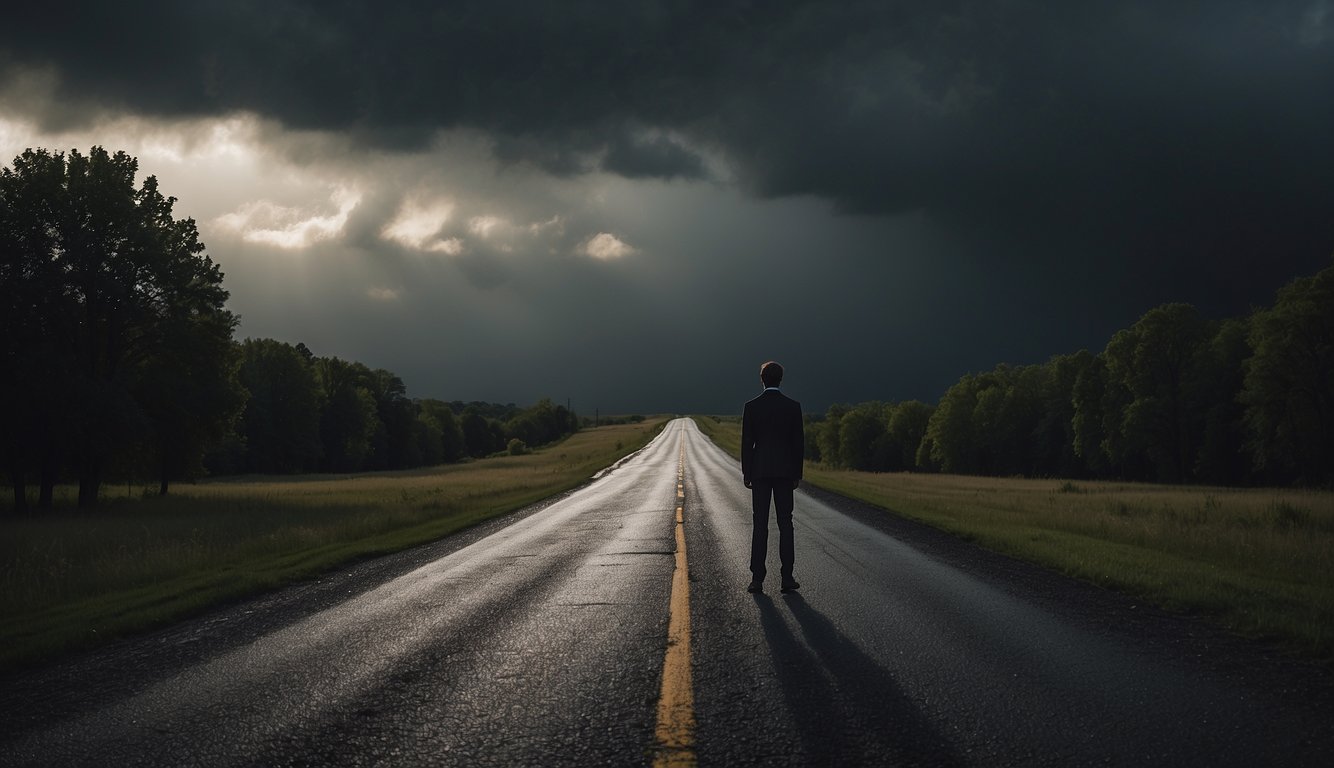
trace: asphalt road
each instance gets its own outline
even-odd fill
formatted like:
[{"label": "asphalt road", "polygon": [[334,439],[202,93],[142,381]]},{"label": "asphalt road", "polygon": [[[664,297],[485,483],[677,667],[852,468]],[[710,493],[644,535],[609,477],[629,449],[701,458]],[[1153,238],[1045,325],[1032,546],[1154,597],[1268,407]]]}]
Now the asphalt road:
[{"label": "asphalt road", "polygon": [[[700,765],[1334,765],[1334,691],[1328,670],[1288,659],[1271,649],[1005,558],[837,497],[799,491],[796,513],[797,594],[748,595],[749,499],[735,463],[684,420],[677,420],[644,450],[578,491],[439,543],[376,561],[59,664],[0,679],[0,763],[7,765],[644,765],[658,758],[695,756]],[[687,749],[668,752],[659,747],[663,678],[681,679],[688,681]],[[670,669],[668,631],[672,610],[688,615],[688,669]],[[673,598],[678,506],[682,511],[688,575]]]}]

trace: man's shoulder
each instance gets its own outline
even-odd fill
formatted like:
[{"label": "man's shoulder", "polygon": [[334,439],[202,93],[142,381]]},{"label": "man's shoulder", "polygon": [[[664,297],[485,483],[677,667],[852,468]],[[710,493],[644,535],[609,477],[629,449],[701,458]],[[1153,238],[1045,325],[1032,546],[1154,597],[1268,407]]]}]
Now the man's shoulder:
[{"label": "man's shoulder", "polygon": [[749,400],[745,403],[745,407],[749,408],[754,406],[758,406],[770,400],[769,396],[773,391],[765,391]]},{"label": "man's shoulder", "polygon": [[791,408],[791,407],[800,408],[800,403],[784,394],[779,390],[766,390],[759,395],[746,402],[745,407],[760,407],[771,408],[777,406],[781,407],[785,406]]}]

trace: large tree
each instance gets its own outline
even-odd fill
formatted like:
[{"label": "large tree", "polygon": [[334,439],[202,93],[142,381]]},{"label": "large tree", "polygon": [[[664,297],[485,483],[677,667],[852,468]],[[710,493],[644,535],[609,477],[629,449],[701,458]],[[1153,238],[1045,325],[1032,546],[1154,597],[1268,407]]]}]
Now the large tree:
[{"label": "large tree", "polygon": [[242,417],[242,427],[246,445],[246,469],[253,472],[274,473],[293,473],[316,470],[322,454],[321,437],[321,416],[324,403],[324,395],[308,353],[304,348],[269,339],[247,339],[241,346],[242,359],[240,377],[249,395]]},{"label": "large tree", "polygon": [[967,374],[947,390],[940,400],[929,421],[923,444],[929,455],[919,457],[919,463],[932,465],[944,472],[965,474],[983,472],[980,458],[979,439],[975,429],[974,413],[978,403],[979,392],[992,384],[988,381],[985,386],[978,376]]},{"label": "large tree", "polygon": [[144,385],[155,378],[187,382],[207,375],[194,352],[176,353],[193,345],[212,350],[222,349],[236,320],[222,307],[227,297],[219,268],[205,255],[194,220],[173,218],[174,198],[163,196],[153,175],[136,184],[139,163],[132,156],[95,147],[87,155],[28,149],[0,174],[0,252],[3,256],[7,360],[10,364],[6,394],[31,412],[17,428],[38,436],[35,454],[9,450],[17,494],[31,465],[40,465],[45,503],[58,464],[72,464],[79,479],[79,505],[94,505],[106,463],[140,435],[160,431],[161,417],[192,420],[198,434],[214,431],[209,423],[226,421],[235,408],[210,405],[175,408],[175,415],[145,411],[145,397],[164,388]]},{"label": "large tree", "polygon": [[315,359],[314,368],[323,393],[319,432],[323,449],[321,466],[327,472],[352,472],[366,469],[376,448],[377,437],[382,440],[383,426],[378,418],[376,399],[372,390],[374,374],[364,364],[345,361],[336,357]]},{"label": "large tree", "polygon": [[1311,277],[1298,279],[1279,291],[1275,305],[1253,316],[1248,337],[1254,353],[1246,365],[1242,399],[1246,406],[1245,417],[1254,463],[1273,480],[1296,481],[1309,484],[1328,484],[1334,481],[1334,265]]},{"label": "large tree", "polygon": [[1044,385],[1041,413],[1035,431],[1037,474],[1065,477],[1082,476],[1087,470],[1076,448],[1077,443],[1076,422],[1076,392],[1080,379],[1093,364],[1094,356],[1085,349],[1074,354],[1053,356],[1044,367],[1046,374]]},{"label": "large tree", "polygon": [[1251,480],[1253,473],[1249,455],[1245,449],[1244,407],[1241,398],[1246,360],[1252,355],[1249,340],[1249,318],[1226,320],[1219,324],[1217,332],[1201,353],[1193,383],[1203,404],[1203,430],[1195,466],[1196,479],[1209,483],[1235,485],[1244,484]]},{"label": "large tree", "polygon": [[[467,454],[462,430],[454,413],[448,403],[431,399],[418,400],[419,412],[419,419],[438,430],[440,435],[440,460],[444,462],[457,462]],[[429,449],[423,453],[430,453]]]},{"label": "large tree", "polygon": [[877,448],[882,447],[887,421],[885,405],[876,401],[857,405],[842,416],[839,422],[839,442],[838,453],[841,465],[851,469],[865,471],[877,471],[885,469],[884,457],[877,455]]},{"label": "large tree", "polygon": [[137,378],[133,393],[146,418],[148,431],[143,444],[147,450],[142,458],[159,477],[159,494],[166,495],[171,479],[197,476],[203,472],[203,460],[207,448],[225,437],[244,406],[247,395],[239,380],[240,350],[231,338],[235,322],[231,314],[183,312],[162,330],[160,353],[148,361]]},{"label": "large tree", "polygon": [[899,453],[893,469],[905,469],[921,468],[917,460],[917,454],[927,430],[934,407],[918,400],[912,400],[895,405],[888,422],[887,433],[891,446]]},{"label": "large tree", "polygon": [[1103,353],[1108,377],[1103,409],[1108,416],[1106,445],[1109,458],[1129,476],[1179,482],[1191,478],[1203,429],[1205,407],[1199,387],[1200,358],[1215,333],[1215,327],[1188,304],[1168,304],[1150,310],[1130,328],[1116,333]]},{"label": "large tree", "polygon": [[62,461],[63,435],[68,428],[65,390],[72,380],[75,357],[73,347],[51,343],[55,338],[69,338],[71,319],[76,316],[77,302],[65,279],[66,262],[58,257],[60,242],[55,217],[66,183],[64,157],[46,152],[27,152],[15,159],[13,167],[0,170],[0,322],[4,364],[0,379],[0,396],[7,407],[2,450],[13,485],[15,510],[26,506],[26,480],[35,471],[41,483],[40,505],[49,506],[56,473]]},{"label": "large tree", "polygon": [[372,459],[372,469],[399,469],[420,466],[423,461],[417,444],[416,421],[416,409],[406,392],[406,386],[400,377],[387,370],[378,369],[371,372],[368,381],[369,390],[375,404],[380,430]]}]

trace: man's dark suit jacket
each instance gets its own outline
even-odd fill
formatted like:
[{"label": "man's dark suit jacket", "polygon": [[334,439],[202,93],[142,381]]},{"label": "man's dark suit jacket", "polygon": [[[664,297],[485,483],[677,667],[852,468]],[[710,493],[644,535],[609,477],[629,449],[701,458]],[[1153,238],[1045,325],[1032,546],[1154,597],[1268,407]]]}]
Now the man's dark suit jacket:
[{"label": "man's dark suit jacket", "polygon": [[742,470],[745,479],[777,479],[798,480],[802,478],[804,447],[804,428],[800,404],[776,390],[767,390],[744,405],[742,427]]}]

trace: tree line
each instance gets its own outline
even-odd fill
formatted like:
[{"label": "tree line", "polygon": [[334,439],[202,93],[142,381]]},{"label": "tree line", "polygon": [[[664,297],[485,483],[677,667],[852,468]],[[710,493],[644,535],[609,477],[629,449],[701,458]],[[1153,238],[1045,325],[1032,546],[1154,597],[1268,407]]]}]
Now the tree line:
[{"label": "tree line", "polygon": [[1055,356],[1041,365],[999,365],[989,371],[965,375],[933,405],[915,401],[835,405],[809,425],[808,458],[839,467],[873,471],[935,471],[966,474],[1045,476],[1229,484],[1295,484],[1321,486],[1334,485],[1334,269],[1333,265],[1310,277],[1299,278],[1278,291],[1272,306],[1257,309],[1244,317],[1210,321],[1189,304],[1168,304],[1149,310],[1132,326],[1116,333],[1100,353],[1080,352]]},{"label": "tree line", "polygon": [[33,483],[38,508],[52,507],[54,486],[68,478],[78,481],[78,506],[95,505],[103,480],[156,477],[166,494],[169,480],[214,472],[338,472],[415,467],[549,443],[579,428],[574,414],[545,400],[530,408],[408,399],[403,381],[391,373],[333,357],[317,358],[306,347],[265,339],[233,340],[238,317],[227,310],[221,271],[206,254],[193,219],[173,217],[174,198],[162,195],[154,175],[137,184],[138,160],[94,146],[87,155],[30,148],[0,172],[0,395],[8,410],[0,425],[0,459],[13,491],[13,509],[24,510]]},{"label": "tree line", "polygon": [[504,452],[518,453],[559,440],[579,428],[576,415],[546,398],[529,408],[480,402],[467,403],[408,398],[404,382],[392,372],[333,357],[317,357],[303,344],[290,344],[270,339],[247,339],[237,346],[239,363],[235,378],[246,394],[245,405],[231,430],[202,457],[201,468],[213,474],[259,473],[348,472],[403,469],[447,463]]}]

